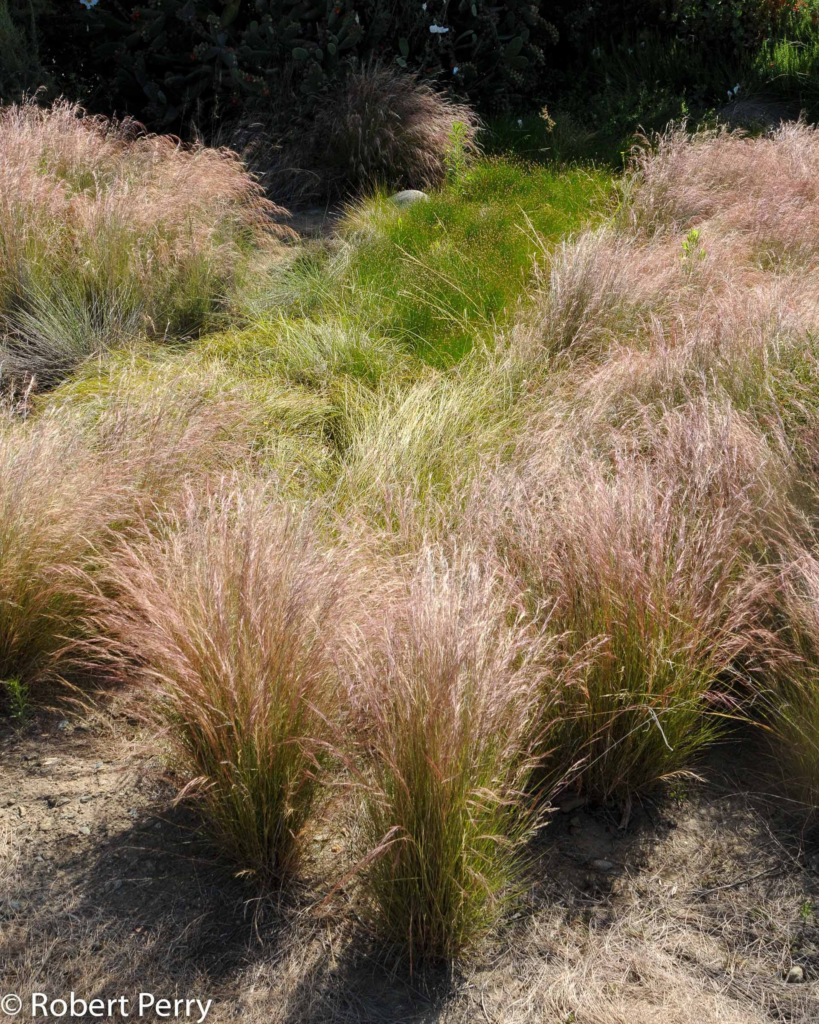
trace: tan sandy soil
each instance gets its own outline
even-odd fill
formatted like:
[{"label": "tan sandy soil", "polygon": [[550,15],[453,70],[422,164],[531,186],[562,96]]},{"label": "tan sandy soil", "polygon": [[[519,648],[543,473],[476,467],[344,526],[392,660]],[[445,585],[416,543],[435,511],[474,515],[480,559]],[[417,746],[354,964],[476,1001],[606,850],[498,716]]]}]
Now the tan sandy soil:
[{"label": "tan sandy soil", "polygon": [[[706,779],[633,807],[626,829],[614,808],[580,806],[556,811],[538,841],[526,904],[497,939],[474,960],[448,972],[399,968],[359,922],[354,884],[325,900],[334,871],[342,874],[348,845],[342,807],[314,830],[298,891],[262,905],[199,834],[194,809],[173,806],[173,791],[159,759],[140,743],[136,724],[106,712],[97,719],[67,720],[59,713],[39,716],[25,731],[0,731],[0,993],[17,992],[28,1006],[31,992],[109,998],[149,992],[159,997],[212,999],[209,1022],[365,1022],[554,1022],[558,1024],[754,1024],[765,1021],[809,1022],[819,1019],[819,851],[817,836],[756,771],[761,757],[747,743],[724,746],[705,769]],[[804,971],[805,983],[791,985],[784,980],[795,965]]]}]

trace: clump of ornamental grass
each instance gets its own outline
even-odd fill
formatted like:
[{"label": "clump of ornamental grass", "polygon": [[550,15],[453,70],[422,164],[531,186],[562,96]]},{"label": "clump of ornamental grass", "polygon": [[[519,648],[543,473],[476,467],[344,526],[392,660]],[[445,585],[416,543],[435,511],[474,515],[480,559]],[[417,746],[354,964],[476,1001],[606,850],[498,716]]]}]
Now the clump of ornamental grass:
[{"label": "clump of ornamental grass", "polygon": [[198,330],[221,303],[249,251],[272,245],[269,214],[277,211],[233,153],[201,147],[185,148],[173,137],[149,135],[133,120],[116,121],[87,115],[77,106],[60,100],[47,110],[31,102],[5,107],[0,114],[0,361],[3,375],[13,381],[34,379],[45,386],[59,379],[86,356],[144,333],[160,338],[188,335]]},{"label": "clump of ornamental grass", "polygon": [[127,488],[76,434],[57,421],[23,423],[15,419],[0,420],[0,680],[18,678],[26,683],[58,674],[64,664],[61,655],[69,641],[84,636],[91,590],[77,583],[76,573],[90,571],[99,563],[98,545],[107,529],[129,503]]},{"label": "clump of ornamental grass", "polygon": [[413,76],[385,66],[375,65],[351,74],[337,102],[321,110],[314,125],[312,143],[321,154],[331,177],[336,175],[344,185],[356,190],[378,183],[422,189],[442,184],[457,146],[463,159],[477,153],[476,138],[479,122],[471,108],[448,97]]},{"label": "clump of ornamental grass", "polygon": [[667,410],[711,397],[727,402],[751,416],[773,441],[782,427],[792,439],[804,427],[807,414],[816,401],[809,386],[816,357],[815,329],[819,321],[819,298],[802,278],[767,275],[751,289],[746,281],[727,281],[723,293],[709,295],[707,304],[690,316],[682,315],[667,323],[654,317],[642,340],[631,339],[613,349],[604,360],[574,375],[570,385],[547,413],[594,444],[600,451],[625,431],[641,433],[656,426]]},{"label": "clump of ornamental grass", "polygon": [[731,710],[734,669],[745,644],[749,610],[743,585],[752,562],[766,557],[766,538],[777,527],[787,477],[764,440],[735,414],[703,406],[668,415],[654,434],[653,451],[625,450],[608,463],[587,450],[554,458],[555,436],[540,438],[522,475],[511,486],[505,517],[495,514],[508,571],[517,577],[523,601],[547,619],[573,672],[558,694],[561,727],[551,736],[558,761],[567,769],[582,759],[582,787],[595,797],[623,797],[692,771],[703,748],[719,734],[723,715]]},{"label": "clump of ornamental grass", "polygon": [[724,128],[690,134],[684,126],[675,126],[634,150],[634,187],[631,194],[630,215],[636,227],[651,232],[670,228],[682,232],[710,223],[712,237],[733,236],[735,246],[740,235],[745,237],[748,248],[763,268],[814,266],[819,250],[816,242],[819,157],[819,130],[801,121],[782,124],[779,128],[760,137],[748,138],[741,132],[730,132]]},{"label": "clump of ornamental grass", "polygon": [[219,493],[202,506],[192,501],[184,513],[166,522],[166,528],[120,548],[105,581],[114,598],[102,605],[99,621],[102,633],[110,639],[106,656],[117,676],[145,684],[147,715],[166,730],[184,786],[181,795],[196,794],[206,826],[225,854],[262,886],[282,881],[296,869],[303,828],[316,809],[332,744],[336,743],[342,701],[329,656],[344,586],[344,568],[319,549],[306,521],[295,518],[278,506],[265,507],[259,494]]},{"label": "clump of ornamental grass", "polygon": [[761,590],[764,615],[773,631],[765,633],[767,659],[755,682],[752,711],[764,724],[773,742],[784,785],[791,795],[813,809],[819,808],[819,561],[811,551],[803,550],[779,571],[768,577]]},{"label": "clump of ornamental grass", "polygon": [[[437,530],[456,520],[466,491],[483,458],[491,458],[513,445],[518,412],[516,408],[517,386],[504,364],[489,365],[474,358],[450,372],[427,371],[405,389],[384,386],[354,413],[344,461],[332,498],[337,508],[344,512],[353,509],[373,523],[403,532],[400,509],[414,504],[417,511],[429,511],[426,523],[416,517],[421,536],[425,530]],[[416,546],[422,542],[417,534]]]},{"label": "clump of ornamental grass", "polygon": [[363,751],[360,827],[368,852],[362,862],[363,895],[374,927],[415,961],[453,958],[471,946],[492,927],[514,893],[521,866],[523,845],[534,824],[532,804],[524,792],[534,764],[531,752],[538,723],[538,681],[549,665],[537,637],[510,623],[508,603],[490,569],[461,554],[447,561],[439,552],[427,548],[419,554],[417,568],[385,597],[378,615],[362,620],[350,643],[349,686],[351,704],[357,710]]},{"label": "clump of ornamental grass", "polygon": [[250,143],[248,157],[273,195],[337,198],[361,193],[379,184],[394,188],[428,189],[442,184],[453,161],[465,162],[476,154],[479,121],[474,111],[407,73],[377,63],[351,73],[338,93],[328,96],[311,122],[277,150],[269,151],[262,140]]},{"label": "clump of ornamental grass", "polygon": [[514,347],[520,355],[535,354],[540,350],[552,355],[566,351],[574,355],[611,343],[618,331],[636,327],[640,313],[646,313],[646,298],[651,294],[646,275],[636,273],[635,264],[641,255],[627,238],[619,237],[607,226],[581,234],[578,238],[563,242],[552,251],[544,247],[543,259],[536,267],[534,302],[525,312],[513,336]]}]

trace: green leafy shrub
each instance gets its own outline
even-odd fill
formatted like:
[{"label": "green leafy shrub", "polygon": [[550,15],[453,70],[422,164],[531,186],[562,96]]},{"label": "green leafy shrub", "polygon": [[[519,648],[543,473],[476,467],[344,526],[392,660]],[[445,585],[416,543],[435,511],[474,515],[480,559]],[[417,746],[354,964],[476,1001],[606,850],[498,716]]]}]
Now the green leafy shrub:
[{"label": "green leafy shrub", "polygon": [[16,99],[23,93],[34,91],[45,82],[46,76],[40,60],[38,41],[38,15],[41,10],[41,2],[22,3],[17,0],[0,0],[0,102]]},{"label": "green leafy shrub", "polygon": [[792,4],[782,0],[624,0],[620,3],[613,3],[608,0],[593,0],[582,5],[562,2],[556,20],[567,40],[584,49],[620,34],[642,32],[648,34],[659,32],[666,38],[690,39],[700,46],[717,46],[724,51],[737,51],[759,42],[797,7],[809,5]]},{"label": "green leafy shrub", "polygon": [[296,98],[300,110],[319,109],[327,95],[348,72],[374,59],[430,77],[487,105],[507,105],[523,98],[535,87],[545,62],[544,50],[555,38],[552,25],[542,16],[540,4],[529,0],[504,0],[499,4],[481,0],[449,6],[392,4],[384,0],[332,0],[283,3],[279,0],[207,0],[196,5],[189,0],[150,0],[146,3],[103,0],[77,12],[78,21],[90,29],[91,58],[108,102],[112,96],[128,110],[140,110],[153,124],[174,125],[194,113],[199,121],[244,109],[277,110],[290,120]]},{"label": "green leafy shrub", "polygon": [[662,130],[669,121],[705,116],[731,102],[761,95],[773,100],[793,100],[811,108],[816,102],[817,2],[809,0],[794,4],[770,0],[641,0],[622,4],[594,3],[569,11],[559,23],[565,56],[555,90],[562,108],[598,132],[598,152],[608,154],[607,138],[619,140],[619,150],[628,150],[632,134],[638,130]]},{"label": "green leafy shrub", "polygon": [[807,3],[802,0],[784,21],[783,30],[766,38],[750,59],[748,68],[743,69],[748,90],[757,90],[796,101],[813,116],[819,103],[819,12],[817,0]]},{"label": "green leafy shrub", "polygon": [[52,99],[63,96],[80,100],[89,94],[96,70],[89,58],[89,37],[81,15],[87,13],[84,6],[74,0],[0,0],[0,102],[15,103],[39,91],[40,96]]}]

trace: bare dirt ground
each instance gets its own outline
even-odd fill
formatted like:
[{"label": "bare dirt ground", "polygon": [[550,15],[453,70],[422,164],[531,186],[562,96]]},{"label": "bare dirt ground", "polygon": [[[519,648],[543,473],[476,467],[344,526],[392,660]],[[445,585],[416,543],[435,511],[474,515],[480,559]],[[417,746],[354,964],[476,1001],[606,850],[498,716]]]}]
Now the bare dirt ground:
[{"label": "bare dirt ground", "polygon": [[[40,716],[23,731],[0,730],[0,994],[18,993],[25,1007],[16,1020],[30,1020],[30,993],[137,1001],[140,991],[162,998],[213,1000],[206,1020],[301,1024],[515,1022],[559,1024],[746,1024],[819,1021],[819,838],[757,772],[761,755],[746,742],[723,746],[704,770],[705,779],[634,807],[624,830],[612,808],[562,805],[537,840],[527,903],[481,956],[446,973],[398,968],[357,919],[354,884],[324,901],[333,872],[343,874],[348,843],[341,810],[315,828],[299,889],[273,903],[260,904],[200,835],[193,809],[176,807],[160,761],[141,743],[135,723],[107,712],[96,719],[70,720],[58,713]],[[147,1011],[142,1020],[168,1019]]]}]

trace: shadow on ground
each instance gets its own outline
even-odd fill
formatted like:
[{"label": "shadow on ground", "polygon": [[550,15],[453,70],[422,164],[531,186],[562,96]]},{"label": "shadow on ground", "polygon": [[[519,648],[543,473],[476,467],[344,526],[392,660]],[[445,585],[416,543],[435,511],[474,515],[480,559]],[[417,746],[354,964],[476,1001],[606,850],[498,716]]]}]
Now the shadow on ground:
[{"label": "shadow on ground", "polygon": [[[90,726],[45,714],[24,732],[0,734],[0,966],[6,991],[63,993],[74,990],[85,999],[147,993],[214,1000],[208,1024],[239,1019],[257,1024],[414,1024],[556,1020],[571,1013],[590,1021],[756,1021],[817,1019],[819,1008],[819,832],[771,784],[762,753],[747,736],[716,749],[703,769],[703,781],[668,787],[663,795],[634,803],[626,822],[620,808],[564,802],[535,841],[526,902],[482,957],[455,970],[407,969],[371,938],[355,914],[354,894],[342,889],[324,900],[342,826],[323,829],[334,836],[306,863],[302,884],[277,900],[260,903],[207,842],[190,807],[176,806],[161,764],[139,745],[135,724],[123,719]],[[793,967],[802,970],[805,984],[785,984]],[[701,1018],[685,1008],[705,993]]]}]

